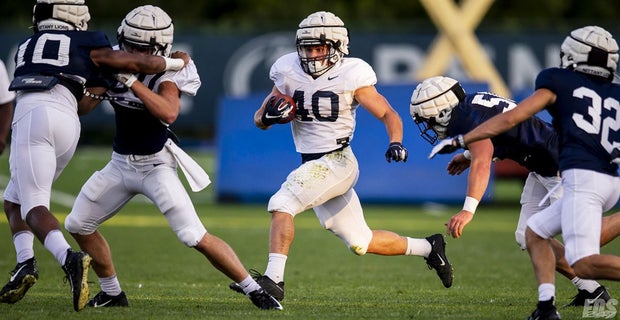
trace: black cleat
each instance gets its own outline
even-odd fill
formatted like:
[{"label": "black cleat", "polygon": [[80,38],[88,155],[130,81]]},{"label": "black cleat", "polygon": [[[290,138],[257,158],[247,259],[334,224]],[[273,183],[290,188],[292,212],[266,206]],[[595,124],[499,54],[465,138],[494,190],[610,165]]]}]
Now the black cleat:
[{"label": "black cleat", "polygon": [[[284,298],[284,282],[275,283],[274,281],[267,276],[263,275],[254,269],[250,269],[249,271],[251,275],[260,286],[264,289],[272,296],[279,301],[282,301]],[[230,289],[239,293],[245,294],[243,290],[239,284],[232,282],[229,286]]]},{"label": "black cleat", "polygon": [[0,292],[0,303],[14,303],[22,299],[30,288],[34,285],[39,277],[35,258],[33,257],[21,263],[18,263],[12,272],[8,283],[4,286]]},{"label": "black cleat", "polygon": [[101,290],[95,297],[88,302],[88,306],[96,308],[105,307],[128,307],[128,301],[126,295],[122,290],[119,295],[111,296]]},{"label": "black cleat", "polygon": [[572,306],[584,306],[586,301],[589,300],[592,302],[600,299],[605,301],[605,303],[611,299],[610,295],[604,286],[600,285],[595,291],[591,293],[586,290],[581,290],[583,289],[578,290],[578,294],[573,297],[572,301],[563,307]]},{"label": "black cleat", "polygon": [[248,296],[253,303],[255,305],[261,309],[265,310],[272,309],[279,310],[283,310],[282,306],[277,299],[270,295],[263,289],[259,289],[249,293]]},{"label": "black cleat", "polygon": [[65,263],[62,268],[71,286],[73,301],[73,306],[75,311],[79,311],[83,309],[88,302],[89,294],[89,289],[87,281],[91,258],[87,253],[79,251],[80,252],[75,252],[68,248],[68,251]]},{"label": "black cleat", "polygon": [[537,309],[533,311],[533,313],[526,320],[561,320],[560,314],[558,312],[554,304],[553,300],[540,302],[537,305]]},{"label": "black cleat", "polygon": [[430,243],[432,248],[430,254],[425,259],[429,269],[435,269],[444,286],[447,288],[451,287],[453,280],[453,270],[451,265],[448,259],[445,254],[445,244],[444,237],[440,234],[436,234],[425,238]]}]

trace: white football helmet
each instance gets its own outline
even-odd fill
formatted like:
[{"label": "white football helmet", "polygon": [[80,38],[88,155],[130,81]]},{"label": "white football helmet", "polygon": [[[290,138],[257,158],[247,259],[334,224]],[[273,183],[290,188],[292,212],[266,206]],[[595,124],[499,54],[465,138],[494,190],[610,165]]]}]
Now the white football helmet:
[{"label": "white football helmet", "polygon": [[561,45],[561,67],[570,69],[584,73],[611,79],[617,67],[619,57],[618,50],[618,44],[611,34],[603,28],[596,26],[586,26],[572,31],[565,39]]},{"label": "white football helmet", "polygon": [[33,28],[35,32],[42,31],[67,30],[73,30],[84,31],[88,29],[88,24],[90,17],[88,7],[83,0],[38,0],[33,9]]},{"label": "white football helmet", "polygon": [[[316,78],[324,73],[328,70],[344,56],[349,54],[348,44],[349,45],[348,29],[347,31],[342,20],[331,12],[321,11],[311,14],[299,24],[299,28],[296,33],[296,45],[302,68],[308,74]],[[316,57],[307,57],[304,46],[328,45],[328,54]]]},{"label": "white football helmet", "polygon": [[448,77],[440,76],[436,76],[427,79],[417,85],[411,96],[410,113],[415,123],[418,127],[423,138],[433,145],[440,139],[445,139],[448,126],[453,108],[457,106],[465,97],[465,92],[457,80]]},{"label": "white football helmet", "polygon": [[165,11],[158,7],[150,5],[144,5],[134,9],[126,15],[117,31],[117,37],[119,46],[124,50],[126,45],[146,49],[152,49],[154,55],[169,56],[171,51],[173,42],[174,26],[170,17]]}]

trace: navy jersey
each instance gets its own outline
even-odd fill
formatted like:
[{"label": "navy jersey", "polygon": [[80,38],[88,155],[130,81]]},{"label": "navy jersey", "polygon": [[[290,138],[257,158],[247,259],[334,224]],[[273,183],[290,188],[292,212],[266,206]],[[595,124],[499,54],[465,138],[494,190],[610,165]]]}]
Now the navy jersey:
[{"label": "navy jersey", "polygon": [[[119,99],[111,102],[115,112],[116,130],[112,149],[119,154],[148,155],[161,151],[170,135],[168,126],[150,112],[139,98],[129,89],[119,83],[118,87],[108,90],[107,94],[113,98]],[[159,87],[162,82],[170,81],[176,85],[182,95],[195,96],[201,84],[195,63],[191,60],[188,65],[179,71],[167,71],[152,75],[136,74],[137,78],[153,92],[159,93]]]},{"label": "navy jersey", "polygon": [[[512,159],[529,170],[545,176],[555,176],[558,172],[558,137],[551,125],[536,117],[532,117],[516,126],[510,130],[491,139],[494,149],[493,156],[502,159]],[[453,109],[447,129],[447,136],[454,136],[467,133],[486,120],[496,115],[515,107],[516,105],[513,101],[485,92],[479,92],[474,94],[470,94]]]},{"label": "navy jersey", "polygon": [[558,133],[560,142],[560,170],[577,168],[591,170],[611,175],[618,176],[618,164],[611,163],[612,157],[617,157],[620,147],[620,86],[602,78],[591,76],[565,69],[555,68],[548,68],[539,73],[536,80],[536,89],[546,88],[556,94],[555,104],[546,107],[553,118],[553,125]]},{"label": "navy jersey", "polygon": [[97,84],[101,82],[101,69],[96,66],[90,58],[90,50],[106,47],[112,47],[105,33],[98,31],[48,31],[36,33],[19,44],[18,50],[15,57],[16,68],[14,74],[16,76],[40,74],[45,75],[56,75],[63,73],[81,77],[89,83]]}]

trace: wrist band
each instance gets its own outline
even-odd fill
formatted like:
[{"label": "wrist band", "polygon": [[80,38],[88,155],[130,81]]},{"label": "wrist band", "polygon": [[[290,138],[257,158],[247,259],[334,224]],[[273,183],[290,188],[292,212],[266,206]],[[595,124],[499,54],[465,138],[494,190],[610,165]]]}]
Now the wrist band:
[{"label": "wrist band", "polygon": [[464,157],[465,158],[468,160],[471,160],[471,155],[469,150],[466,150],[462,153]]},{"label": "wrist band", "polygon": [[468,211],[472,213],[473,214],[475,214],[475,212],[479,203],[479,201],[473,197],[467,196],[465,199],[465,201],[462,210]]},{"label": "wrist band", "polygon": [[164,57],[165,63],[165,71],[177,71],[182,69],[185,65],[184,61],[183,59],[175,58],[170,58]]}]

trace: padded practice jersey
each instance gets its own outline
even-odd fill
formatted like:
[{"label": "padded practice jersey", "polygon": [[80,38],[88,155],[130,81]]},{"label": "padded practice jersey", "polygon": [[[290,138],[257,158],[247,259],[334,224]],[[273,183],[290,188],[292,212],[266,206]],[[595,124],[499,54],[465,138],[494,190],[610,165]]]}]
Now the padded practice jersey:
[{"label": "padded practice jersey", "polygon": [[287,95],[292,96],[297,106],[297,114],[292,123],[292,132],[297,153],[324,153],[340,148],[344,145],[348,145],[353,138],[356,123],[355,118],[356,109],[359,105],[354,98],[355,91],[359,88],[373,85],[377,82],[376,75],[369,64],[360,59],[354,58],[345,58],[315,80],[302,70],[297,53],[290,53],[279,58],[272,66],[270,72],[270,77],[279,91]]},{"label": "padded practice jersey", "polygon": [[36,33],[19,44],[15,58],[16,68],[14,74],[16,76],[40,74],[45,75],[57,75],[61,73],[78,76],[95,85],[101,82],[100,69],[90,60],[90,50],[106,47],[112,47],[105,33],[98,31],[46,31]]},{"label": "padded practice jersey", "polygon": [[541,71],[536,80],[536,89],[545,88],[555,93],[557,97],[555,103],[546,108],[553,117],[553,125],[559,135],[561,144],[560,155],[560,170],[577,168],[591,170],[615,176],[618,175],[618,165],[611,162],[613,153],[615,158],[620,155],[620,86],[604,79],[565,69],[555,68],[551,68]]},{"label": "padded practice jersey", "polygon": [[[502,159],[512,159],[528,169],[544,176],[555,176],[558,172],[558,138],[551,125],[536,117],[532,117],[506,132],[491,138],[494,148],[493,156]],[[480,92],[474,94],[470,94],[453,109],[447,131],[447,136],[454,136],[467,133],[483,122],[492,117],[516,106],[514,102],[490,93]]]},{"label": "padded practice jersey", "polygon": [[[108,95],[119,100],[111,102],[115,112],[116,129],[113,146],[113,150],[119,154],[148,155],[161,151],[169,136],[168,126],[150,113],[140,99],[134,95],[133,91],[120,84],[115,88],[108,91]],[[168,71],[152,75],[137,74],[138,79],[145,85],[154,92],[158,92],[160,84],[165,81],[170,81],[175,83],[182,94],[195,96],[201,84],[195,64],[191,60],[188,65],[178,71]]]}]

